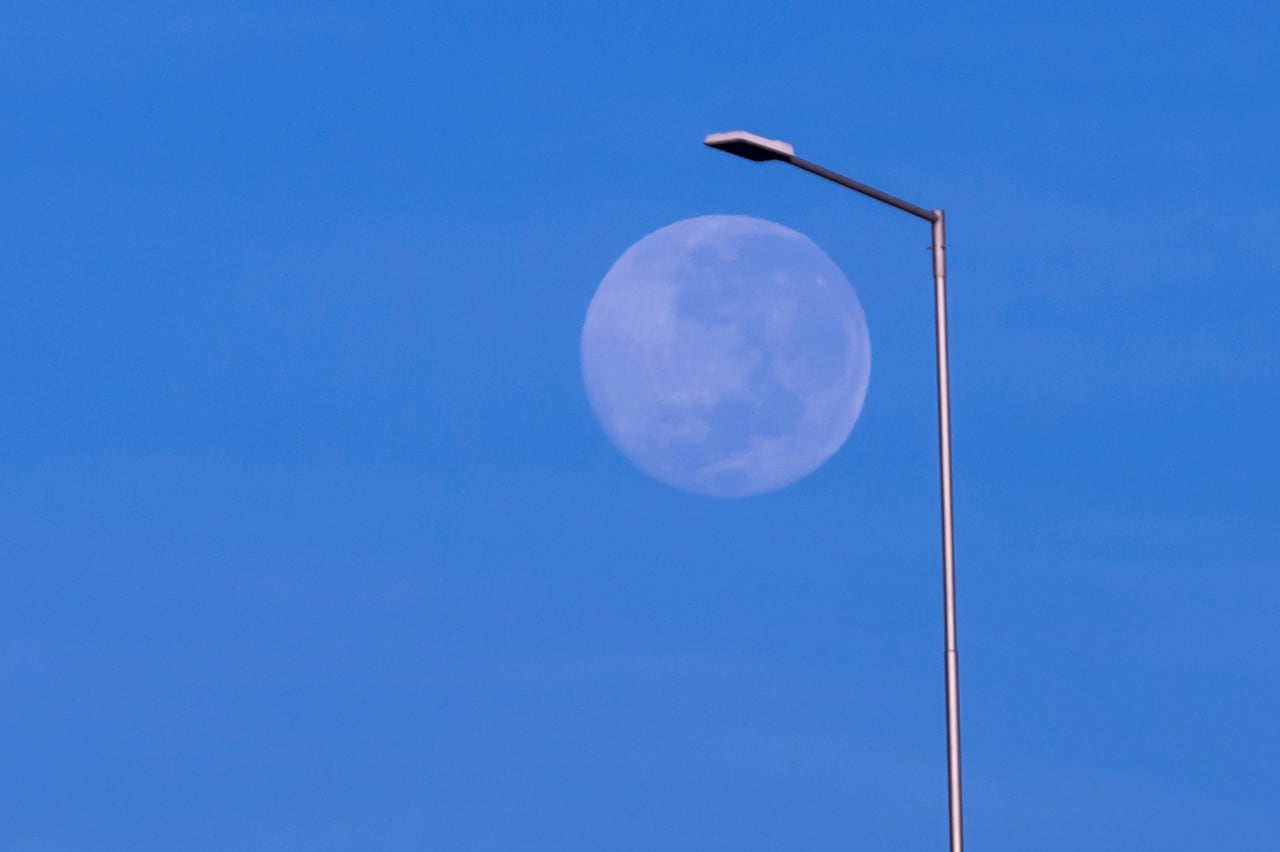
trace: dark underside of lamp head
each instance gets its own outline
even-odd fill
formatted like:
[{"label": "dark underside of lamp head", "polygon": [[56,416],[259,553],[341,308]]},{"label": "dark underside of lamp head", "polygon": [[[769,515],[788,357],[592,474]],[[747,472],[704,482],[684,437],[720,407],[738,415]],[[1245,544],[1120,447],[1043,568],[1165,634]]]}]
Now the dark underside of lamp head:
[{"label": "dark underside of lamp head", "polygon": [[789,160],[794,154],[794,149],[787,143],[762,137],[742,131],[711,134],[704,139],[704,144],[753,161],[760,162],[775,160]]}]

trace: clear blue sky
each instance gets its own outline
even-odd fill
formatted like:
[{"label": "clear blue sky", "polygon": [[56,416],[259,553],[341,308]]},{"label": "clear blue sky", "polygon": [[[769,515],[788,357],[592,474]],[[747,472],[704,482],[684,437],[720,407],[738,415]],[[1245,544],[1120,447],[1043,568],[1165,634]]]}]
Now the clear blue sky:
[{"label": "clear blue sky", "polygon": [[[433,3],[17,4],[0,33],[0,223],[0,848],[20,849],[824,850],[945,848],[931,299],[925,226],[781,165],[755,166],[701,147],[704,132],[741,128],[791,140],[801,154],[949,214],[961,633],[969,843],[974,850],[1275,850],[1280,782],[1276,420],[1280,358],[1278,12],[1263,4]],[[866,409],[847,446],[813,476],[780,493],[735,502],[684,495],[637,474],[594,423],[579,379],[578,336],[590,295],[615,258],[645,232],[707,212],[758,215],[808,234],[844,269],[863,301],[876,352]]]}]

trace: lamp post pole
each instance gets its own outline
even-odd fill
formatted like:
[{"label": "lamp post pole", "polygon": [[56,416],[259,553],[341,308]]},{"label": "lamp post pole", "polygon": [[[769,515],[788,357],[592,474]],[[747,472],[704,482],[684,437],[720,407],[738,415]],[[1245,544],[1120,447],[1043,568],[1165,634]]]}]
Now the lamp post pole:
[{"label": "lamp post pole", "polygon": [[791,144],[740,131],[707,135],[704,144],[757,162],[777,160],[785,162],[927,221],[931,224],[935,312],[943,583],[946,715],[948,774],[949,831],[951,852],[963,852],[963,836],[959,701],[959,676],[956,619],[949,372],[946,285],[945,220],[943,210],[923,208],[796,156]]}]

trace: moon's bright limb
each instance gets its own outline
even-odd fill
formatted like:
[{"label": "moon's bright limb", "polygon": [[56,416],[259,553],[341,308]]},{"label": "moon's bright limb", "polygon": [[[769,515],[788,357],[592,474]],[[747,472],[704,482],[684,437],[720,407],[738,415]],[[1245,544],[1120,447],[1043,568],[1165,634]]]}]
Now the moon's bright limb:
[{"label": "moon's bright limb", "polygon": [[870,342],[861,305],[841,270],[807,237],[782,225],[746,216],[714,215],[683,220],[653,232],[627,249],[607,273],[590,304],[581,337],[582,372],[592,408],[610,439],[640,470],[672,486],[706,495],[740,497],[781,488],[814,471],[844,443],[861,411],[870,373]]}]

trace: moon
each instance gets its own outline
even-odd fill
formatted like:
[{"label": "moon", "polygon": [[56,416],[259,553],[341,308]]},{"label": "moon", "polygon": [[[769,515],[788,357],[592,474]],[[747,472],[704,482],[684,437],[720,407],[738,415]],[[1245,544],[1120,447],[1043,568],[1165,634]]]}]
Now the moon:
[{"label": "moon", "polygon": [[824,252],[803,234],[767,220],[739,215],[709,215],[677,221],[640,239],[623,253],[604,277],[591,301],[581,335],[582,374],[590,405],[608,437],[637,468],[659,481],[690,492],[717,497],[744,497],[783,488],[814,471],[843,445],[862,411],[870,374],[870,341],[861,304],[845,276]]}]

